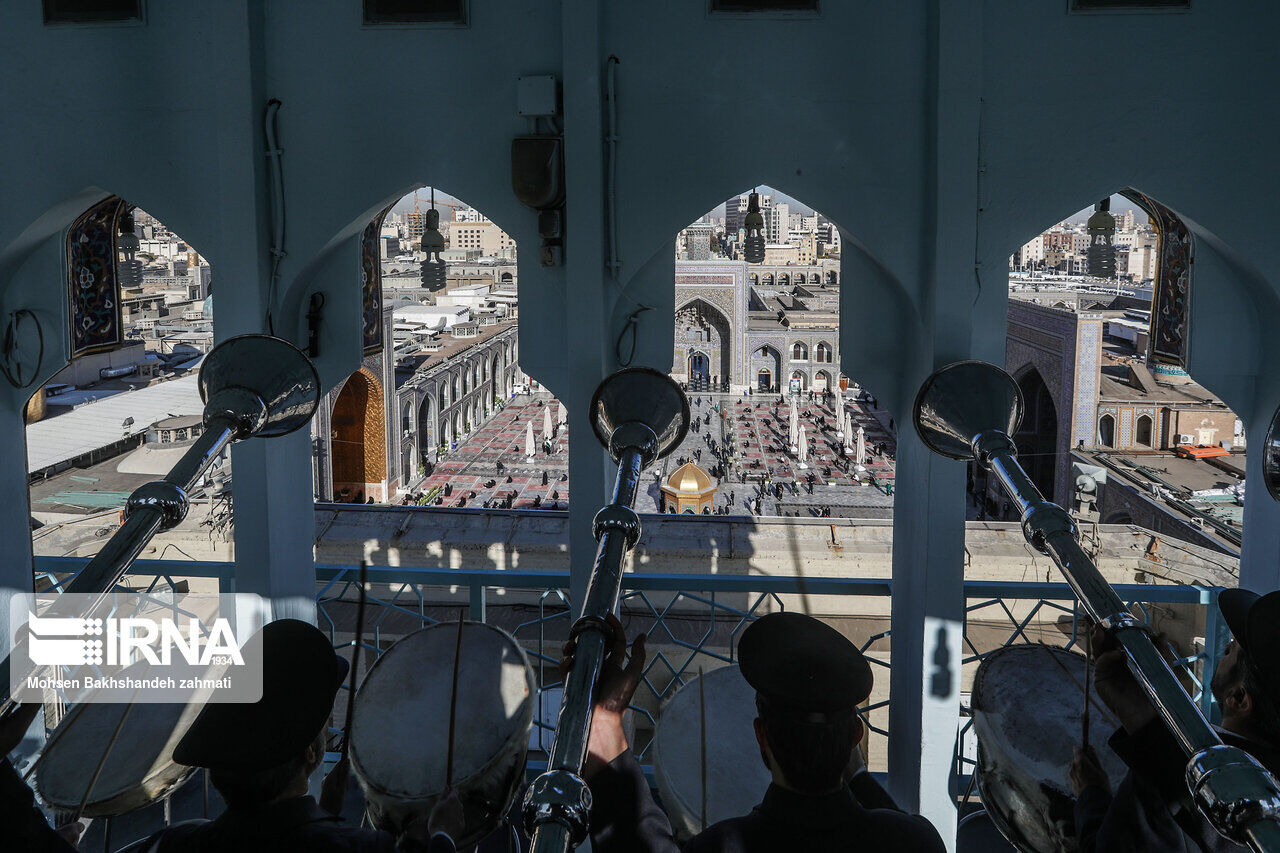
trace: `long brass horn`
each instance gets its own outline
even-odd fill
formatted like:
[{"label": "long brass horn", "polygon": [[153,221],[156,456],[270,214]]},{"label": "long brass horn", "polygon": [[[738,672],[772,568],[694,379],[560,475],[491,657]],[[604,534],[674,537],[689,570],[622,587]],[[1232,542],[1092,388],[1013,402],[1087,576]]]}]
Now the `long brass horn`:
[{"label": "long brass horn", "polygon": [[576,644],[573,666],[566,679],[547,771],[533,781],[524,800],[524,817],[534,853],[573,850],[587,836],[591,794],[581,775],[586,754],[596,682],[613,634],[605,618],[616,609],[621,589],[622,560],[640,537],[640,521],[633,508],[643,468],[673,451],[686,436],[691,419],[687,398],[672,379],[655,370],[641,367],[611,373],[598,387],[591,402],[590,417],[594,433],[619,466],[611,502],[598,512],[592,525],[598,548],[581,613],[569,632]]},{"label": "long brass horn", "polygon": [[967,360],[943,367],[927,379],[915,400],[914,425],[923,442],[935,452],[954,459],[974,461],[994,474],[1020,510],[1024,537],[1034,548],[1052,558],[1092,619],[1115,636],[1127,655],[1129,667],[1189,758],[1185,778],[1197,807],[1222,835],[1257,851],[1280,853],[1280,786],[1272,775],[1245,751],[1224,744],[1180,685],[1170,667],[1153,644],[1145,626],[1134,617],[1079,544],[1077,526],[1067,511],[1045,499],[1018,461],[1012,436],[1021,421],[1024,406],[1020,390],[1010,375],[992,364]]},{"label": "long brass horn", "polygon": [[1274,415],[1264,439],[1262,451],[1262,463],[1263,479],[1269,493],[1273,499],[1280,501],[1280,408]]},{"label": "long brass horn", "polygon": [[[233,337],[213,348],[201,363],[198,386],[204,404],[202,433],[163,479],[141,485],[127,498],[124,523],[93,558],[66,586],[64,592],[99,594],[99,602],[113,588],[156,533],[173,528],[185,518],[189,507],[187,494],[214,460],[232,443],[250,437],[274,437],[288,434],[307,424],[318,406],[321,385],[313,363],[297,348],[283,339],[265,335],[250,334]],[[12,657],[6,656],[0,664],[0,686],[8,690]],[[10,697],[0,709],[0,720],[8,716],[17,705]]]}]

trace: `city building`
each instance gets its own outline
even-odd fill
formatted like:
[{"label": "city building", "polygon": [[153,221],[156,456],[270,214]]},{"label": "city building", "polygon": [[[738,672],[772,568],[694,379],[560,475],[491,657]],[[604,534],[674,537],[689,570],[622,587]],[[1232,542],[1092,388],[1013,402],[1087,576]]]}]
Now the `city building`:
[{"label": "city building", "polygon": [[714,260],[705,263],[677,262],[675,274],[676,310],[675,350],[670,373],[680,381],[699,381],[741,392],[748,388],[764,391],[788,387],[793,378],[801,390],[833,388],[838,379],[839,262],[830,260],[806,267],[792,264],[750,265],[740,261]]},{"label": "city building", "polygon": [[683,247],[682,260],[699,261],[705,261],[711,259],[711,242],[714,237],[714,229],[710,223],[695,223],[683,229],[681,238]]},{"label": "city building", "polygon": [[[1138,298],[1064,289],[1010,292],[1005,366],[1020,386],[1027,407],[1021,429],[1014,437],[1025,467],[1042,492],[1064,507],[1077,506],[1081,462],[1110,473],[1090,483],[1090,503],[1103,523],[1131,523],[1233,554],[1239,554],[1242,494],[1229,489],[1244,479],[1244,424],[1228,406],[1175,365],[1160,363],[1151,357],[1150,312]],[[978,473],[975,486],[992,517],[1007,518],[1010,510],[996,483]],[[1223,446],[1231,455],[1204,460],[1179,458],[1181,446]]]},{"label": "city building", "polygon": [[504,255],[511,256],[515,249],[515,241],[493,222],[481,220],[459,220],[448,223],[447,236],[451,250],[477,250],[480,256],[495,256]]}]

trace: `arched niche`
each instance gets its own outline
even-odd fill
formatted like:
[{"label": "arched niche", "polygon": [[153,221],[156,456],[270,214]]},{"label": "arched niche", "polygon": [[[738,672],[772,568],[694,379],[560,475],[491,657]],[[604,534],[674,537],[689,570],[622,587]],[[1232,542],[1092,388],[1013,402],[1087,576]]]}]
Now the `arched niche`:
[{"label": "arched niche", "polygon": [[335,400],[331,416],[332,432],[332,477],[335,499],[350,501],[372,497],[376,501],[385,501],[388,497],[385,493],[386,469],[385,410],[382,385],[374,375],[365,368],[359,368],[342,386]]}]

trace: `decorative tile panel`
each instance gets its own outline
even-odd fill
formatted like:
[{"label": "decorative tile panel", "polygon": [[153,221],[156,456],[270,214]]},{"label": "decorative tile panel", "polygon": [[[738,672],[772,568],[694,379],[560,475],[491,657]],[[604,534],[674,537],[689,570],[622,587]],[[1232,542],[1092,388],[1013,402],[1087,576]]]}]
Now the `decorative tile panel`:
[{"label": "decorative tile panel", "polygon": [[1151,315],[1150,338],[1150,355],[1155,362],[1185,366],[1187,359],[1190,282],[1193,259],[1193,243],[1191,235],[1182,220],[1168,208],[1139,191],[1130,188],[1123,191],[1123,195],[1140,205],[1154,221],[1159,237],[1159,254]]},{"label": "decorative tile panel", "polygon": [[119,217],[125,207],[124,200],[113,196],[94,206],[75,221],[68,232],[66,248],[68,276],[71,357],[117,348],[122,344],[121,308],[118,287],[116,237]]},{"label": "decorative tile panel", "polygon": [[375,217],[365,228],[361,240],[362,303],[363,333],[363,350],[366,355],[380,352],[384,346],[382,323],[382,295],[380,237],[383,221],[392,206],[388,206]]}]

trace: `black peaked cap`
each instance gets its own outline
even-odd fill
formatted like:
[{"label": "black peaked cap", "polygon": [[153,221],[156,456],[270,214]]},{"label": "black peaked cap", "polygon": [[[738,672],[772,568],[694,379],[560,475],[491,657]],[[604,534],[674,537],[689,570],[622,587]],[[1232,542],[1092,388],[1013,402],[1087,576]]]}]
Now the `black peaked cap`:
[{"label": "black peaked cap", "polygon": [[1280,590],[1263,595],[1240,589],[1226,589],[1219,594],[1218,606],[1234,637],[1248,655],[1267,692],[1273,699],[1280,700]]},{"label": "black peaked cap", "polygon": [[869,663],[857,648],[840,632],[815,618],[796,612],[778,612],[761,617],[743,632],[738,647],[740,669],[745,679],[766,701],[772,708],[820,714],[848,711],[866,700],[871,693],[873,678]]},{"label": "black peaked cap", "polygon": [[336,654],[327,637],[316,627],[300,620],[286,619],[268,623],[245,644],[260,644],[264,679],[262,699],[255,703],[207,703],[174,750],[174,760],[181,764],[212,769],[258,770],[279,766],[301,754],[327,724],[336,694],[348,670],[348,663]]}]

